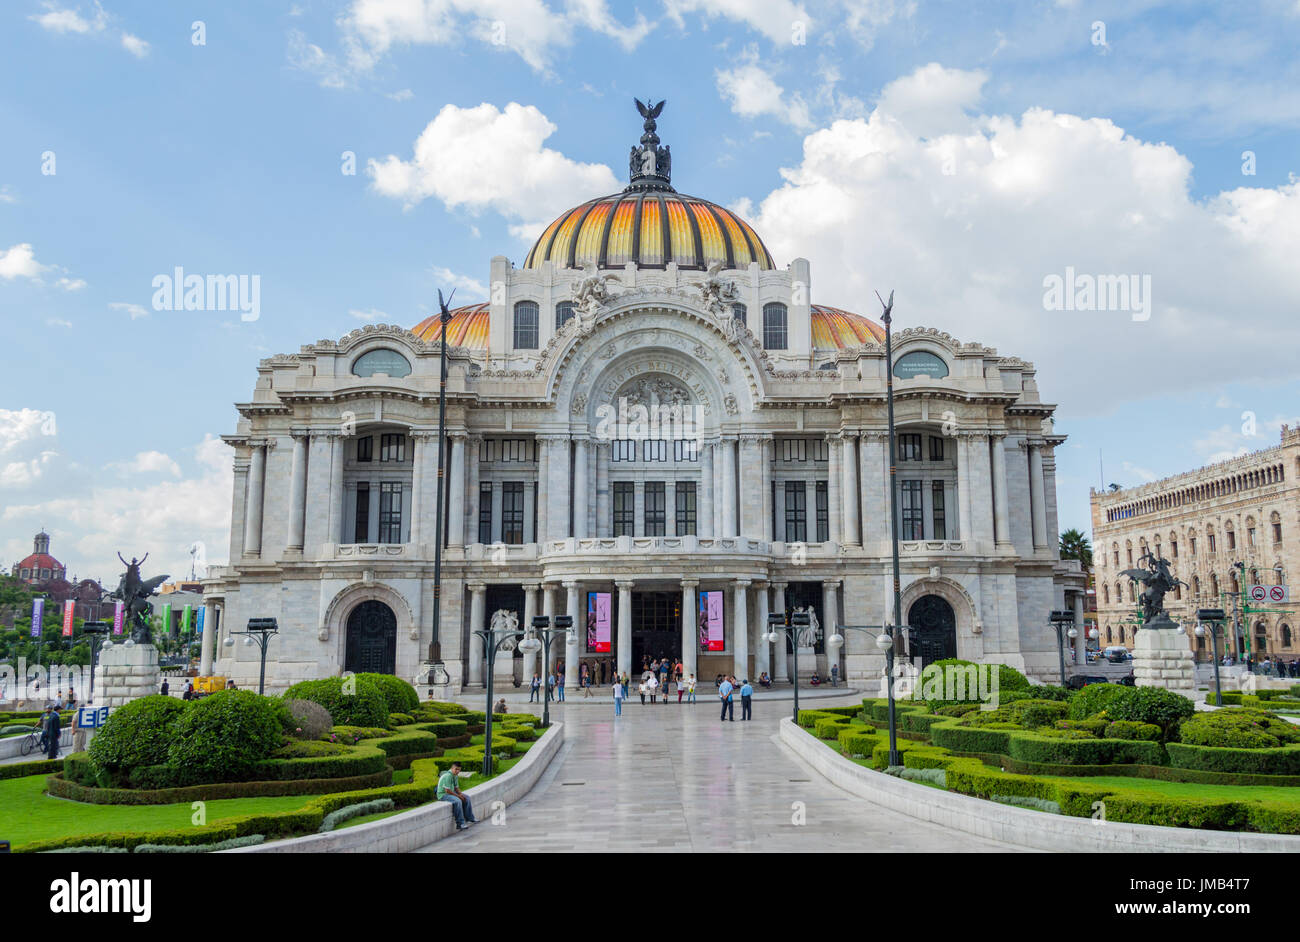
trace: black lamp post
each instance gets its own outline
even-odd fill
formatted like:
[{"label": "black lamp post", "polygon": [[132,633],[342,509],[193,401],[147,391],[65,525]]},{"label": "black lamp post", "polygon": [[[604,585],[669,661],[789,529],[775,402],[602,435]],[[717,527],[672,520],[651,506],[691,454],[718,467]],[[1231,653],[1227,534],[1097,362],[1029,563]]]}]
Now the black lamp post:
[{"label": "black lamp post", "polygon": [[[889,471],[890,513],[893,589],[893,625],[902,625],[899,534],[898,517],[898,498],[896,482],[896,461],[897,457],[894,403],[894,380],[892,354],[892,309],[894,302],[893,290],[887,303],[877,295],[883,306],[882,320],[886,335],[886,368],[887,424],[889,447]],[[891,728],[892,724],[892,696],[891,692]],[[898,641],[895,637],[895,650]]]},{"label": "black lamp post", "polygon": [[259,696],[264,694],[265,671],[268,643],[272,636],[278,634],[278,627],[276,618],[252,618],[248,620],[247,629],[243,631],[231,631],[222,644],[228,648],[234,646],[233,634],[241,634],[247,637],[246,643],[257,643],[260,651]]},{"label": "black lamp post", "polygon": [[85,621],[82,626],[82,632],[91,636],[90,640],[91,654],[90,668],[91,674],[87,702],[93,702],[94,678],[97,656],[102,637],[107,635],[109,628],[108,623],[100,621]]},{"label": "black lamp post", "polygon": [[1197,610],[1196,615],[1197,621],[1196,634],[1202,638],[1208,630],[1212,640],[1212,656],[1214,668],[1215,698],[1216,706],[1223,707],[1221,692],[1220,669],[1218,650],[1218,642],[1226,617],[1224,610],[1220,608],[1205,608]]},{"label": "black lamp post", "polygon": [[437,665],[442,663],[440,653],[441,560],[444,540],[444,478],[447,465],[445,419],[447,376],[447,326],[452,317],[448,307],[455,289],[445,301],[439,288],[439,319],[441,326],[439,349],[440,361],[440,381],[438,395],[439,408],[438,419],[438,461],[436,485],[435,546],[432,627],[429,660]]},{"label": "black lamp post", "polygon": [[1066,626],[1074,626],[1074,612],[1069,610],[1054,610],[1050,613],[1049,620],[1055,630],[1057,642],[1061,685],[1065,686],[1066,680],[1063,647],[1064,636],[1063,632]]},{"label": "black lamp post", "polygon": [[512,651],[522,632],[518,629],[486,629],[474,629],[473,634],[482,639],[485,649],[485,657],[487,668],[485,727],[485,752],[483,768],[483,774],[485,778],[490,776],[492,771],[492,754],[493,706],[492,702],[493,690],[494,667],[497,651],[501,649]]},{"label": "black lamp post", "polygon": [[[572,616],[562,615],[555,617],[555,627],[551,627],[551,616],[539,615],[534,617],[527,636],[519,645],[521,651],[529,655],[542,650],[542,667],[544,673],[549,663],[549,652],[553,636],[566,634],[572,627]],[[545,683],[543,693],[543,709],[542,726],[547,729],[550,725],[549,716],[549,683]]]},{"label": "black lamp post", "polygon": [[807,612],[773,612],[768,615],[769,631],[766,640],[773,643],[789,637],[793,651],[792,669],[794,680],[793,721],[798,724],[799,700],[799,677],[798,664],[799,632],[809,629],[811,621]]}]

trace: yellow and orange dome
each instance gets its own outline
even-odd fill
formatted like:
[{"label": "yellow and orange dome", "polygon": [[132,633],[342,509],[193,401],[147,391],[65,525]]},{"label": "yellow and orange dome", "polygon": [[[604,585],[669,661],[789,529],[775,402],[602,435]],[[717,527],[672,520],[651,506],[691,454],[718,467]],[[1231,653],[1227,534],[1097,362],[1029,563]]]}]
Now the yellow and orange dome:
[{"label": "yellow and orange dome", "polygon": [[885,343],[885,332],[883,327],[863,316],[837,308],[823,305],[811,305],[811,318],[812,345],[814,349],[843,349],[869,343]]},{"label": "yellow and orange dome", "polygon": [[775,267],[768,251],[753,229],[735,214],[712,202],[676,193],[669,189],[644,191],[627,191],[593,200],[564,213],[548,226],[526,257],[523,268],[536,270],[547,260],[562,268],[583,268],[593,263],[600,268],[621,268],[630,261],[643,268],[662,268],[674,261],[680,268],[702,270],[719,261],[725,268],[740,269],[755,261],[765,271]]},{"label": "yellow and orange dome", "polygon": [[[486,301],[450,310],[452,316],[447,326],[447,335],[449,346],[465,347],[473,351],[484,351],[488,349],[490,306]],[[412,333],[427,342],[436,342],[441,338],[442,328],[439,314],[433,314],[412,328]]]}]

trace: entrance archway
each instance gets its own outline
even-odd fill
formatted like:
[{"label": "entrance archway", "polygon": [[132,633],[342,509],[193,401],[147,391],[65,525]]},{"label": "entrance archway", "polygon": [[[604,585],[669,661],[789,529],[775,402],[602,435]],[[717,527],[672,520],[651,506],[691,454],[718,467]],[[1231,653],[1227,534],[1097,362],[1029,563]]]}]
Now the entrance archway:
[{"label": "entrance archway", "polygon": [[913,658],[920,657],[922,668],[937,660],[955,658],[957,654],[955,613],[950,603],[938,595],[927,594],[913,602],[908,611],[907,622],[910,627],[910,653]]},{"label": "entrance archway", "polygon": [[632,592],[632,670],[634,675],[640,675],[643,662],[667,657],[675,660],[682,657],[681,594],[674,592]]},{"label": "entrance archway", "polygon": [[396,616],[389,606],[377,600],[368,600],[361,603],[349,614],[346,629],[345,670],[356,673],[368,672],[390,674],[396,674],[396,641],[397,627]]}]

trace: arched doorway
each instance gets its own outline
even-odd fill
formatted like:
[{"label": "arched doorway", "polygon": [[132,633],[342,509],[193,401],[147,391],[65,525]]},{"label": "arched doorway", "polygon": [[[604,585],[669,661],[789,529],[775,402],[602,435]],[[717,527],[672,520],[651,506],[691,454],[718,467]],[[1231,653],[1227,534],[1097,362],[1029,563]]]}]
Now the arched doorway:
[{"label": "arched doorway", "polygon": [[913,658],[919,657],[923,668],[936,660],[955,658],[957,654],[956,637],[956,620],[953,608],[947,601],[938,595],[930,594],[917,599],[909,608],[907,622],[910,627],[910,653]]},{"label": "arched doorway", "polygon": [[374,599],[361,602],[348,616],[346,631],[345,670],[356,673],[366,672],[396,674],[396,642],[397,626],[396,617],[390,606]]}]

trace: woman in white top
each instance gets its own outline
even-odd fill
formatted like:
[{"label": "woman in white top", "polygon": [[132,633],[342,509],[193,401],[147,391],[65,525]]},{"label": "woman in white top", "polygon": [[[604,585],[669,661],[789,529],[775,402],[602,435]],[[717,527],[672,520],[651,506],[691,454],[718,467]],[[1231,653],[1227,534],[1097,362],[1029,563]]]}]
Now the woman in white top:
[{"label": "woman in white top", "polygon": [[652,704],[656,702],[657,689],[659,684],[656,678],[652,674],[646,682],[646,687],[650,696],[650,700]]}]

